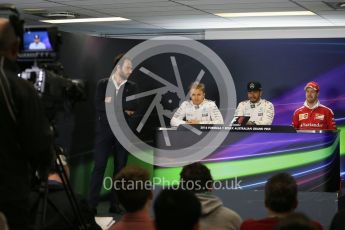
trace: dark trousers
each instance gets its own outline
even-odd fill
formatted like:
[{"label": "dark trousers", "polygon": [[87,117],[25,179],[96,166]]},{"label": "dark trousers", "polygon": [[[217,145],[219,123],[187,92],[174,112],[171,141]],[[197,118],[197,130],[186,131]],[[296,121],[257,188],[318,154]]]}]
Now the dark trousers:
[{"label": "dark trousers", "polygon": [[[96,208],[99,202],[100,197],[100,193],[103,183],[104,175],[107,164],[108,158],[112,153],[114,160],[114,166],[113,177],[124,167],[126,166],[128,157],[128,152],[122,146],[115,137],[110,128],[105,125],[98,124],[97,130],[95,147],[94,152],[94,166],[91,179],[91,184],[89,201],[91,208]],[[110,196],[110,205],[113,206],[118,204],[118,200],[113,185]]]},{"label": "dark trousers", "polygon": [[0,203],[0,212],[3,212],[7,220],[9,227],[10,230],[24,230],[29,229],[29,207],[28,200],[23,200],[9,202],[6,202]]}]

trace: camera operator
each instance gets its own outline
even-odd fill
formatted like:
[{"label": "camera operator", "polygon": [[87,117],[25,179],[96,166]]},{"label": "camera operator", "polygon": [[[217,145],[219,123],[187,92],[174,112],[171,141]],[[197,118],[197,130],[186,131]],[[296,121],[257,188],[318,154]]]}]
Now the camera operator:
[{"label": "camera operator", "polygon": [[[46,217],[44,225],[40,229],[47,230],[70,230],[81,229],[79,225],[78,218],[73,211],[73,208],[67,195],[63,184],[69,179],[70,171],[65,155],[58,155],[62,162],[60,163],[57,159],[56,162],[48,172],[47,193],[47,198],[48,200],[45,213]],[[88,230],[101,230],[100,226],[97,225],[93,211],[88,205],[87,201],[80,194],[76,194],[76,201],[80,209],[80,213],[86,225]],[[33,191],[30,195],[30,207],[32,219],[37,218],[37,209],[42,201],[42,199],[40,191]],[[38,226],[33,225],[33,228]],[[62,174],[64,170],[65,174]]]},{"label": "camera operator", "polygon": [[0,211],[4,213],[8,221],[9,226],[11,230],[22,229],[28,229],[28,198],[30,190],[30,177],[33,171],[43,172],[50,167],[52,156],[52,137],[50,127],[43,110],[39,97],[31,84],[24,80],[18,78],[18,68],[15,62],[19,47],[19,34],[14,25],[7,19],[0,17],[0,124]]}]

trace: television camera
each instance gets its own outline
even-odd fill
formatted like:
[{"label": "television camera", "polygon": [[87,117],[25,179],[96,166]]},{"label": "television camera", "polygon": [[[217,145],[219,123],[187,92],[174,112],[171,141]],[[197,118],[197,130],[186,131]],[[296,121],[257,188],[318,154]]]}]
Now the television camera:
[{"label": "television camera", "polygon": [[[72,105],[77,102],[86,98],[85,87],[85,83],[81,80],[72,80],[67,78],[63,73],[63,68],[61,64],[57,63],[58,49],[62,38],[55,27],[47,27],[23,28],[24,22],[20,17],[19,12],[13,4],[0,4],[0,16],[4,16],[1,14],[6,11],[5,17],[7,17],[16,35],[21,41],[21,50],[17,60],[21,64],[28,64],[26,69],[17,75],[21,78],[32,82],[34,87],[42,99],[48,118],[53,126],[55,114],[62,108],[65,109],[67,104]],[[48,174],[44,169],[42,172],[39,170],[34,173],[40,181],[40,185],[38,189],[39,197],[36,203],[37,206],[31,208],[30,212],[34,215],[32,227],[36,229],[44,229],[46,221],[46,214],[47,206],[51,204],[48,197]],[[74,213],[77,223],[68,222],[73,229],[89,229],[89,225],[85,221],[75,195],[72,189],[64,168],[56,165],[57,171],[62,181],[65,191]],[[55,154],[60,166],[63,165],[60,154],[63,152],[58,146],[55,146]],[[65,217],[55,206],[54,208],[57,214],[61,215],[61,219]]]},{"label": "television camera", "polygon": [[56,27],[25,27],[22,38],[21,50],[17,60],[24,66],[28,64],[33,64],[19,74],[20,78],[30,81],[42,99],[49,120],[53,120],[55,115],[58,111],[66,109],[66,106],[72,107],[77,102],[86,99],[86,86],[84,81],[79,79],[70,79],[64,74],[62,65],[57,62],[59,46],[61,43],[61,36]]}]

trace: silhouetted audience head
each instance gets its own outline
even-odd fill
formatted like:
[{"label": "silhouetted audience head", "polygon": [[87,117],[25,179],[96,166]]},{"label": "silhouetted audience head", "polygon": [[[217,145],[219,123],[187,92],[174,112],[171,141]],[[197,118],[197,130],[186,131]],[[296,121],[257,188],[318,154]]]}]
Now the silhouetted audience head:
[{"label": "silhouetted audience head", "polygon": [[148,200],[152,200],[152,193],[150,180],[150,176],[147,170],[137,166],[127,166],[120,171],[116,176],[114,180],[115,189],[118,196],[119,201],[123,206],[127,212],[135,212],[143,209]]},{"label": "silhouetted audience head", "polygon": [[3,230],[8,230],[8,227],[6,219],[2,212],[0,212],[0,229]]},{"label": "silhouetted audience head", "polygon": [[183,190],[173,190],[170,189],[166,190],[162,190],[156,199],[154,205],[155,221],[157,230],[190,230],[199,228],[199,221],[201,214],[201,206],[199,201],[193,193],[189,191]]},{"label": "silhouetted audience head", "polygon": [[330,230],[341,230],[345,229],[345,209],[340,209],[334,216],[331,223]]},{"label": "silhouetted audience head", "polygon": [[284,218],[275,226],[275,230],[317,230],[316,226],[313,223],[307,216],[301,213],[294,213],[290,214]]},{"label": "silhouetted audience head", "polygon": [[180,184],[183,189],[185,189],[196,192],[204,192],[212,190],[213,186],[213,178],[212,178],[210,170],[204,165],[198,162],[191,164],[183,167],[183,168],[180,174]]},{"label": "silhouetted audience head", "polygon": [[297,198],[297,185],[295,179],[290,175],[286,173],[280,173],[275,175],[268,180],[265,186],[265,206],[272,211],[278,213],[285,213],[293,211],[297,206],[298,203]]},{"label": "silhouetted audience head", "polygon": [[8,19],[4,18],[0,18],[0,55],[8,58],[12,60],[15,60],[18,52],[19,45],[19,41],[17,37],[16,36],[15,32]]}]

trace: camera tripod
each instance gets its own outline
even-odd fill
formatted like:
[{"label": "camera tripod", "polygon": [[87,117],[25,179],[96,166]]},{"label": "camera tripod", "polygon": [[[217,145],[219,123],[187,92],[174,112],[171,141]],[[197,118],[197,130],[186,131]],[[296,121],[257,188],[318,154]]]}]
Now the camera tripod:
[{"label": "camera tripod", "polygon": [[33,207],[37,212],[35,217],[35,221],[34,230],[44,230],[46,226],[46,219],[47,209],[49,205],[55,213],[59,215],[71,229],[86,230],[90,228],[86,223],[82,214],[78,203],[75,195],[71,187],[66,170],[65,172],[63,161],[61,157],[63,155],[63,151],[61,147],[55,146],[55,153],[56,157],[55,166],[56,171],[61,179],[64,190],[67,197],[70,205],[72,208],[74,216],[74,220],[77,220],[77,222],[73,221],[70,217],[68,217],[61,211],[53,200],[49,198],[49,193],[48,172],[40,173],[40,184],[38,188],[38,197]]}]

